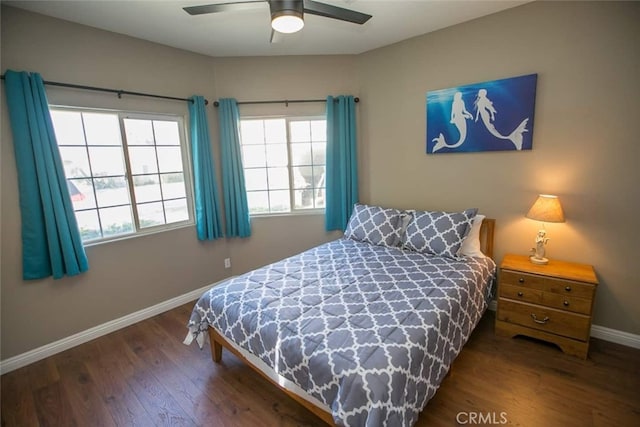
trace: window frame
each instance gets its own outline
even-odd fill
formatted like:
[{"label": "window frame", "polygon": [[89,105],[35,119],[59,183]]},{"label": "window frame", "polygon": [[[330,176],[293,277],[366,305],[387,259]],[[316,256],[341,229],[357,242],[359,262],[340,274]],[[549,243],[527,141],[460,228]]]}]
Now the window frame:
[{"label": "window frame", "polygon": [[[292,164],[292,145],[297,143],[291,141],[291,137],[290,122],[301,121],[327,121],[325,115],[317,114],[315,115],[304,114],[300,115],[261,115],[241,116],[239,121],[250,120],[274,120],[281,119],[285,120],[286,140],[287,158],[288,186],[290,211],[263,212],[250,213],[250,217],[290,216],[305,215],[316,215],[325,213],[325,207],[301,208],[295,208],[295,193],[296,189],[294,183],[294,175],[293,168],[301,166]],[[326,198],[326,156],[325,162],[321,165],[325,167],[325,185],[320,188],[324,189]],[[269,165],[262,167],[249,167],[252,169],[262,169],[269,170]],[[240,140],[241,152],[243,147],[241,131],[240,134]],[[310,165],[302,165],[302,167],[314,167],[313,163]],[[245,171],[244,158],[243,153],[243,172]],[[325,135],[325,154],[327,141]],[[314,144],[313,139],[308,144]],[[252,192],[245,189],[245,193]],[[267,192],[271,190],[267,187]]]},{"label": "window frame", "polygon": [[[129,203],[117,206],[129,206],[131,211],[133,231],[129,232],[86,240],[82,240],[83,246],[87,247],[104,243],[139,237],[192,226],[195,224],[193,182],[191,155],[189,145],[189,135],[185,126],[185,117],[178,114],[134,111],[62,105],[49,105],[49,111],[56,111],[84,113],[109,114],[117,115],[122,145],[121,144],[124,166],[124,176],[129,197]],[[140,222],[135,191],[134,176],[130,161],[129,144],[126,137],[126,131],[124,123],[125,119],[157,121],[167,121],[176,122],[178,126],[178,133],[180,140],[180,151],[182,158],[182,172],[184,179],[186,207],[187,206],[188,219],[176,222],[140,227]],[[95,184],[91,184],[97,206],[91,208],[76,210],[74,207],[74,213],[83,211],[98,210]],[[162,185],[160,184],[161,197],[160,202],[175,200],[182,198],[172,198],[164,199],[162,192]],[[85,148],[89,147],[86,140],[86,132],[83,125],[83,132],[85,136]],[[98,214],[101,234],[105,233]],[[56,138],[57,148],[75,145],[60,145]],[[92,169],[91,179],[102,178],[94,176]],[[65,179],[69,181],[75,178],[68,178],[65,173]],[[91,166],[91,159],[88,155],[88,161]],[[163,206],[163,212],[166,220],[166,213]],[[157,175],[163,175],[158,170]],[[158,158],[156,153],[156,163]]]}]

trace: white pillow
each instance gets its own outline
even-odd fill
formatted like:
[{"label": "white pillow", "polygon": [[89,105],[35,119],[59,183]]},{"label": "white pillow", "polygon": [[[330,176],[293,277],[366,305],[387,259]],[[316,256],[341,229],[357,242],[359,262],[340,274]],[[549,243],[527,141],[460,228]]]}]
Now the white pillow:
[{"label": "white pillow", "polygon": [[468,234],[463,241],[459,251],[459,256],[469,257],[473,257],[486,258],[486,256],[482,253],[481,249],[480,240],[480,230],[482,222],[486,215],[477,214],[474,218],[471,229]]}]

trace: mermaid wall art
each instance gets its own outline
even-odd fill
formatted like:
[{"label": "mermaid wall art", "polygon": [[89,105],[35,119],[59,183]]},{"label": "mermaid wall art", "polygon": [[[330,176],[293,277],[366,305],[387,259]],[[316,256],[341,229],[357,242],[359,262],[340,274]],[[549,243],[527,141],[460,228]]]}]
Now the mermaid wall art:
[{"label": "mermaid wall art", "polygon": [[426,150],[427,154],[455,152],[499,151],[518,150],[531,150],[532,144],[537,73],[523,76],[468,85],[428,92],[426,98],[427,121]]}]

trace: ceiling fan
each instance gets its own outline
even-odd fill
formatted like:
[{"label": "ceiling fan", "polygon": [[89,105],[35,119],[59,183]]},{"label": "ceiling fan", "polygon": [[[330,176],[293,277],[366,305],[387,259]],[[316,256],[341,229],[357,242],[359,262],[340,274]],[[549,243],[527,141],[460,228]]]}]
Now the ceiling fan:
[{"label": "ceiling fan", "polygon": [[[183,9],[191,15],[197,15],[222,12],[253,9],[261,7],[264,3],[268,3],[270,8],[272,29],[280,33],[293,33],[302,29],[304,25],[304,13],[326,17],[358,24],[363,24],[369,20],[372,16],[370,15],[320,2],[311,0],[251,0],[247,1],[241,1],[185,7]],[[272,42],[274,35],[272,31]]]}]

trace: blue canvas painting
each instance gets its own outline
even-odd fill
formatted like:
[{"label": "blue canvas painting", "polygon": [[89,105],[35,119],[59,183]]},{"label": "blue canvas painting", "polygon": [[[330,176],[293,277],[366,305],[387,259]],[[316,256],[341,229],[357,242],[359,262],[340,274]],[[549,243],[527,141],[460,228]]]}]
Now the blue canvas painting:
[{"label": "blue canvas painting", "polygon": [[426,153],[431,154],[458,152],[495,151],[516,150],[531,150],[533,137],[534,114],[537,74],[522,76],[467,85],[428,92],[426,98],[427,130]]}]

